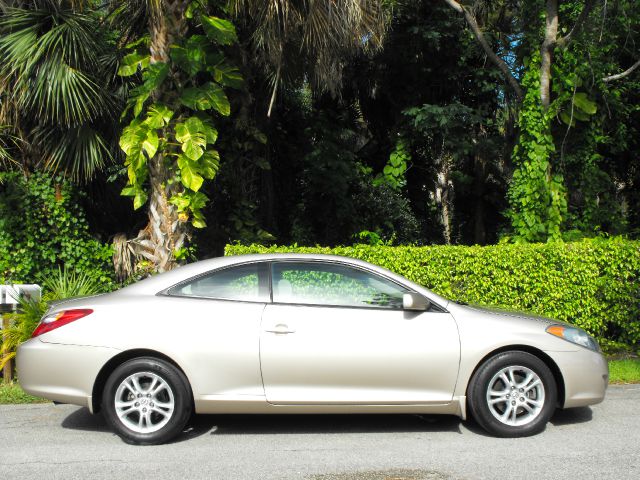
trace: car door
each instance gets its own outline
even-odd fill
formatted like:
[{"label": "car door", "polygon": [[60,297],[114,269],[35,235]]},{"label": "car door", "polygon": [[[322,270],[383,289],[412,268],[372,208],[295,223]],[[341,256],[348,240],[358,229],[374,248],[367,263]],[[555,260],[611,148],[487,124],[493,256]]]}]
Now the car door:
[{"label": "car door", "polygon": [[260,337],[260,355],[262,375],[267,401],[274,404],[437,404],[451,401],[457,377],[460,353],[459,337],[455,322],[450,314],[434,305],[429,311],[419,312],[402,310],[402,297],[407,288],[375,273],[341,263],[282,261],[271,264],[272,303],[267,305],[262,317]]},{"label": "car door", "polygon": [[157,319],[167,319],[174,327],[169,335],[161,336],[168,344],[165,350],[175,352],[176,361],[188,367],[193,393],[196,398],[214,399],[222,396],[245,398],[251,396],[260,397],[264,396],[259,359],[259,328],[264,307],[269,300],[268,263],[251,262],[236,265],[209,272],[187,280],[169,289],[154,302],[156,310],[152,315]]}]

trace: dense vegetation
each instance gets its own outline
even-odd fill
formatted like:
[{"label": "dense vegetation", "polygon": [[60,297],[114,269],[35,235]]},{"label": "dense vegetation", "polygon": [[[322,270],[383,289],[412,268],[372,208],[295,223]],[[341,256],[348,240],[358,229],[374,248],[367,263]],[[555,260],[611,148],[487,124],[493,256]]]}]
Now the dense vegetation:
[{"label": "dense vegetation", "polygon": [[[624,320],[637,323],[637,292],[621,287],[606,294],[584,279],[617,278],[615,273],[577,262],[570,252],[633,249],[624,242],[515,247],[510,244],[554,243],[615,236],[637,239],[640,234],[640,3],[636,0],[204,0],[115,1],[0,0],[0,282],[40,282],[63,264],[109,284],[172,268],[180,262],[222,254],[226,243],[321,245],[503,245],[486,249],[434,249],[442,256],[465,257],[456,276],[488,268],[486,261],[510,258],[523,262],[514,272],[529,271],[539,252],[548,252],[539,274],[509,279],[550,293],[562,283],[564,296],[613,295],[607,302],[627,306],[604,323],[598,303],[573,305],[561,318],[572,317],[595,333],[637,342],[637,329],[624,334],[616,330]],[[475,301],[485,288],[442,278],[436,291]],[[557,315],[528,297],[509,303],[497,290],[485,300]],[[600,312],[596,325],[587,323],[591,311]]]}]

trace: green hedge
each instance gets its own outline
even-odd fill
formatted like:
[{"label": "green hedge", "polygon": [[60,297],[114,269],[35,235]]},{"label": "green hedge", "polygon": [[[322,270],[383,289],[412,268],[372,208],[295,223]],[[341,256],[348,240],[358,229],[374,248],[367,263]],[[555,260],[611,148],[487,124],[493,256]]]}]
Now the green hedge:
[{"label": "green hedge", "polygon": [[351,247],[275,247],[227,245],[225,255],[276,252],[321,253],[358,258],[389,269],[450,299],[475,304],[494,306],[536,313],[577,324],[599,338],[637,345],[640,341],[640,242],[615,239],[594,239],[571,243],[525,244],[485,246],[434,246],[424,247],[402,246],[395,247],[358,245]]}]

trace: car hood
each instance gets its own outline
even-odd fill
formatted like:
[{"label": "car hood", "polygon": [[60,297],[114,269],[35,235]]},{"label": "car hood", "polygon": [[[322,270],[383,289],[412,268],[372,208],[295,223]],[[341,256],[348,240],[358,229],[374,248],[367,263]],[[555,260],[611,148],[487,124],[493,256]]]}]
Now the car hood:
[{"label": "car hood", "polygon": [[522,312],[515,310],[510,310],[505,308],[493,307],[489,307],[477,305],[470,305],[453,302],[449,304],[449,310],[463,310],[468,313],[474,313],[488,315],[494,317],[503,317],[506,319],[515,319],[533,322],[544,325],[561,324],[569,325],[567,322],[561,321],[540,315]]}]

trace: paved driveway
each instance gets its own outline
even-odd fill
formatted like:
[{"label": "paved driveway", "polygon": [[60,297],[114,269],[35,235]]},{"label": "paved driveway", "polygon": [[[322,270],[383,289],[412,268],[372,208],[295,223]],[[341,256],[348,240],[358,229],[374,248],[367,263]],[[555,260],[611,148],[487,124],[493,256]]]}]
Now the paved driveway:
[{"label": "paved driveway", "polygon": [[0,406],[0,479],[160,479],[289,479],[334,480],[553,479],[640,479],[640,386],[610,387],[604,403],[593,407],[558,412],[544,433],[534,437],[521,439],[498,439],[486,436],[475,424],[452,417],[404,415],[291,416],[199,416],[194,419],[188,432],[172,444],[153,447],[136,447],[125,444],[107,429],[101,416],[91,416],[86,409],[70,406],[37,405],[19,406]]}]

